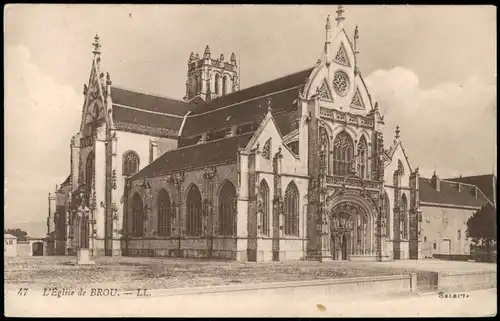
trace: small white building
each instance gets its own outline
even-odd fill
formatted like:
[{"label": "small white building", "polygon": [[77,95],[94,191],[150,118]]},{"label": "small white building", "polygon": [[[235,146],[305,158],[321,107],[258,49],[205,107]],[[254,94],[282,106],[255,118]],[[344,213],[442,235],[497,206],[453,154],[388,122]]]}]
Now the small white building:
[{"label": "small white building", "polygon": [[17,237],[13,235],[9,234],[4,234],[4,256],[6,257],[10,257],[17,256]]}]

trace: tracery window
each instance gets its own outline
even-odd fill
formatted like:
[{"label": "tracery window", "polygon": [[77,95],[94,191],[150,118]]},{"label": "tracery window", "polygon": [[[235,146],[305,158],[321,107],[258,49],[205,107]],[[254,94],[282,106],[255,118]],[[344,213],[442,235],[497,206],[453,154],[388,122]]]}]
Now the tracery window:
[{"label": "tracery window", "polygon": [[143,225],[144,215],[144,209],[142,200],[139,194],[137,193],[136,192],[132,198],[132,236],[135,237],[142,237],[144,232],[143,230],[144,224]]},{"label": "tracery window", "polygon": [[235,213],[235,208],[234,208],[236,197],[236,190],[234,186],[230,181],[226,181],[221,189],[219,193],[219,235],[223,235],[230,236],[236,234]]},{"label": "tracery window", "polygon": [[345,96],[347,93],[349,89],[349,78],[345,72],[339,70],[339,71],[335,72],[333,82],[333,87],[336,93],[340,96]]},{"label": "tracery window", "polygon": [[217,95],[221,95],[220,91],[219,93],[220,86],[219,81],[220,81],[220,77],[218,73],[215,76],[215,92]]},{"label": "tracery window", "polygon": [[284,204],[284,215],[285,235],[299,236],[299,195],[298,190],[294,182],[290,182],[285,191]]},{"label": "tracery window", "polygon": [[157,199],[157,212],[158,210],[157,232],[158,236],[167,237],[171,236],[171,228],[172,224],[171,224],[173,209],[171,205],[170,197],[167,191],[162,189],[158,194]]},{"label": "tracery window", "polygon": [[92,151],[87,157],[87,159],[85,167],[85,194],[87,205],[90,205],[93,181],[93,177],[95,168],[94,161],[94,155]]},{"label": "tracery window", "polygon": [[228,79],[227,75],[225,75],[223,76],[222,89],[222,93],[223,95],[227,94],[228,84]]},{"label": "tracery window", "polygon": [[352,140],[349,135],[345,132],[340,132],[336,137],[334,141],[334,175],[340,175],[344,176],[349,174],[351,170],[354,149]]},{"label": "tracery window", "polygon": [[387,192],[384,192],[384,212],[386,216],[386,231],[388,238],[390,235],[390,201]]},{"label": "tracery window", "polygon": [[186,202],[186,236],[200,236],[202,233],[202,201],[200,191],[196,185],[191,185],[187,195]]},{"label": "tracery window", "polygon": [[367,171],[368,165],[367,167],[368,159],[368,150],[367,143],[364,136],[362,136],[358,144],[358,173],[360,177],[364,179],[368,179]]},{"label": "tracery window", "polygon": [[407,199],[405,194],[402,195],[401,204],[401,227],[402,239],[408,239],[408,204]]},{"label": "tracery window", "polygon": [[319,133],[320,137],[320,167],[325,169],[325,174],[330,174],[329,163],[330,165],[330,144],[327,132],[324,127],[320,127]]},{"label": "tracery window", "polygon": [[267,235],[269,235],[269,211],[270,201],[269,203],[270,196],[269,192],[270,194],[269,188],[265,180],[261,180],[263,181],[260,184],[260,194],[262,202],[261,216],[261,220],[260,224],[262,227],[262,234]]},{"label": "tracery window", "polygon": [[131,176],[138,172],[139,168],[139,156],[133,151],[129,151],[124,154],[123,159],[123,170],[122,168],[123,175],[127,176]]}]

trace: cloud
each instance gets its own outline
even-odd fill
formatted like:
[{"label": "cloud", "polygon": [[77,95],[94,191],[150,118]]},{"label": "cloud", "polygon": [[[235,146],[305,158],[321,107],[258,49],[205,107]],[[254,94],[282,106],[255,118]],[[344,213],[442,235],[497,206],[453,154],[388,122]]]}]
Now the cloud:
[{"label": "cloud", "polygon": [[430,176],[434,167],[440,177],[491,173],[496,166],[496,86],[487,85],[477,78],[471,78],[462,84],[450,82],[439,84],[431,88],[421,88],[418,77],[412,70],[401,67],[395,67],[389,70],[376,70],[366,78],[366,84],[373,98],[379,102],[381,112],[385,114],[384,136],[386,145],[392,144],[395,126],[400,125],[401,137],[412,167],[419,166],[423,175]]},{"label": "cloud", "polygon": [[5,218],[7,222],[26,222],[36,220],[44,220],[47,213],[47,193],[54,190],[55,184],[60,184],[69,173],[69,138],[76,133],[79,125],[83,97],[77,94],[72,87],[63,85],[42,72],[32,61],[29,50],[24,46],[6,47],[5,64],[5,128],[6,176],[5,180],[6,198],[6,211]]}]

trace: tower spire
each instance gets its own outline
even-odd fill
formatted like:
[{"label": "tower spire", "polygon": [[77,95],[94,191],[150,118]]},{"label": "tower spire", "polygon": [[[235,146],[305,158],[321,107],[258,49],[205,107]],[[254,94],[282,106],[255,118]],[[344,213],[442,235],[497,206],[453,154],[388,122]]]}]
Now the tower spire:
[{"label": "tower spire", "polygon": [[357,44],[359,37],[359,31],[358,26],[356,26],[354,32],[354,40],[353,45],[354,49],[355,65],[354,72],[356,76],[359,72],[359,69],[357,61],[357,58],[359,53],[358,49]]},{"label": "tower spire", "polygon": [[397,125],[395,131],[395,143],[397,143],[399,141],[400,137],[400,129],[399,125]]},{"label": "tower spire", "polygon": [[335,20],[337,21],[337,26],[341,26],[342,23],[345,19],[345,17],[343,17],[344,12],[343,5],[339,5],[337,11],[336,10],[337,16]]},{"label": "tower spire", "polygon": [[328,66],[330,62],[331,44],[331,24],[330,15],[328,15],[326,20],[325,31],[325,43],[324,52],[326,63],[327,67]]},{"label": "tower spire", "polygon": [[100,55],[101,51],[100,53],[101,44],[99,42],[99,37],[97,33],[95,37],[94,36],[94,40],[93,47],[94,47],[93,54],[96,56]]}]

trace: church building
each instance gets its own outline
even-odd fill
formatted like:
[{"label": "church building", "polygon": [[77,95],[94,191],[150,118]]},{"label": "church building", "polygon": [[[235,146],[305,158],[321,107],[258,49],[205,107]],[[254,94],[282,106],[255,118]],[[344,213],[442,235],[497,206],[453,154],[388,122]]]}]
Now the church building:
[{"label": "church building", "polygon": [[[104,255],[225,258],[240,261],[327,260],[366,260],[419,259],[423,257],[422,212],[420,197],[421,178],[418,169],[411,167],[399,137],[399,127],[392,142],[386,143],[382,134],[384,118],[365,85],[357,60],[359,31],[356,27],[351,38],[343,27],[344,9],[339,5],[335,20],[326,19],[324,50],[317,62],[306,69],[244,89],[239,88],[238,64],[234,52],[227,61],[222,54],[216,59],[207,45],[202,55],[191,53],[187,63],[186,93],[183,101],[126,90],[113,84],[110,75],[100,71],[101,56],[99,38],[95,37],[92,65],[89,82],[85,86],[80,129],[70,142],[71,172],[68,178],[49,200],[49,233],[53,233],[58,254],[74,255],[79,249],[88,248],[94,256]],[[465,197],[474,198],[469,192]]]}]

